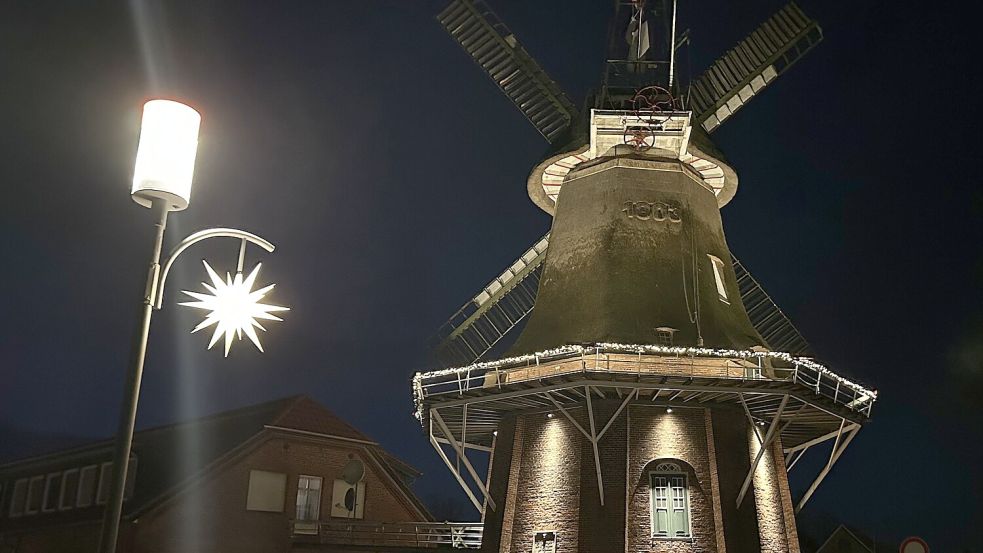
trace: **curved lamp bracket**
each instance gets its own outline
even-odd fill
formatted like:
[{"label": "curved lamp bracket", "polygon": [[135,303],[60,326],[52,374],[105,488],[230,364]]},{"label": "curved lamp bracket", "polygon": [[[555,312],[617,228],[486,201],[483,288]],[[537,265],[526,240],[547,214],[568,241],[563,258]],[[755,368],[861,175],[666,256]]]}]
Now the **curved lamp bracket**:
[{"label": "curved lamp bracket", "polygon": [[237,238],[241,240],[240,250],[238,262],[238,271],[242,272],[246,244],[250,242],[262,248],[268,252],[273,252],[275,248],[273,244],[259,236],[242,230],[230,228],[212,228],[193,233],[180,242],[169,254],[163,263],[160,279],[156,289],[153,304],[158,311],[162,306],[164,286],[171,266],[178,256],[195,243],[211,238],[222,237]]}]

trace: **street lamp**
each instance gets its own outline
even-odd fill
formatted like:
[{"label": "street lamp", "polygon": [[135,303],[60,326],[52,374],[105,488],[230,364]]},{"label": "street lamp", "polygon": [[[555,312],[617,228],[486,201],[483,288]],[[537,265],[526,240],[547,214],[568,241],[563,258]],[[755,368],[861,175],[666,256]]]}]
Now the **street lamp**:
[{"label": "street lamp", "polygon": [[259,268],[258,264],[244,279],[243,270],[247,243],[252,243],[271,253],[274,245],[255,234],[232,228],[214,228],[196,232],[180,242],[161,264],[160,259],[168,212],[184,210],[189,206],[201,116],[192,107],[170,100],[156,99],[145,103],[131,193],[133,201],[152,210],[156,221],[155,235],[136,337],[134,341],[115,444],[111,484],[100,537],[100,553],[115,553],[127,473],[152,312],[162,307],[164,285],[171,267],[178,256],[193,244],[210,238],[221,237],[238,238],[240,244],[236,275],[227,274],[225,281],[205,262],[212,285],[202,283],[210,294],[184,292],[198,301],[181,304],[210,311],[193,332],[215,325],[209,349],[224,335],[226,357],[235,336],[241,340],[243,333],[262,351],[255,329],[265,330],[256,319],[281,320],[271,313],[288,310],[284,307],[259,303],[274,285],[252,291]]}]

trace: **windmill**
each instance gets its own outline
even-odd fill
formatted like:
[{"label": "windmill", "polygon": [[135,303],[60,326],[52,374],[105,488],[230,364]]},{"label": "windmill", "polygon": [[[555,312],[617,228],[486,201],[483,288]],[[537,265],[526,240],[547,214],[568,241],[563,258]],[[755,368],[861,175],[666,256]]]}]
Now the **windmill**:
[{"label": "windmill", "polygon": [[[868,419],[877,393],[842,377],[810,358],[806,341],[727,246],[719,209],[734,197],[738,177],[709,137],[822,39],[821,30],[794,3],[785,6],[689,84],[679,82],[675,57],[687,35],[676,31],[676,0],[614,0],[614,20],[602,81],[582,114],[481,0],[454,0],[437,18],[551,145],[551,153],[531,170],[526,189],[535,204],[554,217],[550,230],[460,309],[437,334],[436,354],[452,367],[415,374],[412,387],[418,416],[435,450],[483,517],[483,551],[520,553],[528,550],[558,553],[683,549],[697,551],[798,551],[794,513],[803,507]],[[827,461],[794,505],[786,476],[805,454],[832,444]],[[522,331],[501,359],[486,359],[503,338],[525,320]],[[482,477],[471,459],[487,453],[488,474]]]},{"label": "windmill", "polygon": [[[660,99],[638,91],[660,81],[678,97],[678,108],[691,111],[692,134],[698,135],[707,155],[682,152],[683,159],[716,189],[719,205],[727,204],[736,189],[736,174],[724,175],[730,168],[712,158],[715,151],[708,136],[786,71],[822,40],[822,30],[794,2],[786,5],[684,87],[676,76],[676,53],[689,38],[685,36],[657,43],[656,36],[671,37],[675,26],[675,3],[667,0],[643,2],[615,1],[615,12],[601,86],[588,102],[594,111],[621,110],[635,113],[643,103],[647,108]],[[534,169],[527,184],[531,200],[552,216],[562,182],[571,169],[599,153],[588,144],[590,110],[583,114],[520,44],[516,37],[482,0],[455,0],[437,16],[440,23],[549,143],[555,153]],[[433,337],[431,345],[438,362],[447,365],[465,365],[482,359],[533,310],[549,240],[548,232],[454,313]],[[743,303],[756,330],[772,349],[806,355],[812,350],[793,324],[738,259],[730,256]],[[651,147],[656,133],[634,116],[612,122],[622,129],[607,129],[608,136]],[[644,22],[633,44],[620,38],[630,35],[634,20]]]}]

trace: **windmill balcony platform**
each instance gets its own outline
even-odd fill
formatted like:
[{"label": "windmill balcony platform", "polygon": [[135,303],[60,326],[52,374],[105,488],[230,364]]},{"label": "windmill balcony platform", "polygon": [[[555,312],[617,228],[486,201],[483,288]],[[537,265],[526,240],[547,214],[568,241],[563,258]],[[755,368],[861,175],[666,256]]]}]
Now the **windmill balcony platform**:
[{"label": "windmill balcony platform", "polygon": [[[732,407],[743,411],[752,420],[762,426],[778,414],[782,422],[781,439],[787,453],[799,452],[860,425],[868,419],[877,396],[876,392],[843,378],[813,360],[778,352],[741,351],[675,347],[610,344],[570,345],[541,353],[418,374],[413,379],[418,418],[433,431],[434,420],[458,444],[475,449],[490,449],[497,425],[508,412],[535,410],[549,411],[577,407],[590,400],[616,399],[624,404],[643,403],[672,407]],[[449,438],[436,433],[436,441],[449,444]]]},{"label": "windmill balcony platform", "polygon": [[381,547],[387,550],[409,551],[441,549],[477,549],[481,545],[483,526],[481,522],[465,523],[439,522],[375,522],[350,520],[304,521],[293,520],[291,526],[292,550],[329,551],[337,548],[377,550]]}]

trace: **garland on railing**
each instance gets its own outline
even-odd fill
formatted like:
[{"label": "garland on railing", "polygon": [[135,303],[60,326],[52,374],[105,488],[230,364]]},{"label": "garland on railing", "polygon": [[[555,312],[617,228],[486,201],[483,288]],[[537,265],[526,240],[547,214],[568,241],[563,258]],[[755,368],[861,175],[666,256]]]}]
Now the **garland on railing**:
[{"label": "garland on railing", "polygon": [[594,345],[568,345],[529,354],[473,364],[464,367],[450,368],[415,374],[413,378],[414,399],[417,408],[415,415],[419,420],[423,421],[423,380],[444,376],[469,374],[474,371],[479,372],[571,354],[582,354],[588,352],[611,352],[672,355],[678,356],[753,359],[777,359],[806,367],[853,389],[872,401],[876,400],[877,392],[838,375],[810,358],[796,357],[786,352],[742,350],[632,344],[598,343]]}]

